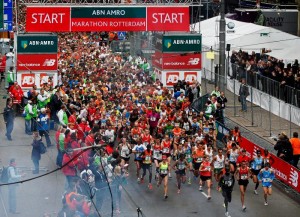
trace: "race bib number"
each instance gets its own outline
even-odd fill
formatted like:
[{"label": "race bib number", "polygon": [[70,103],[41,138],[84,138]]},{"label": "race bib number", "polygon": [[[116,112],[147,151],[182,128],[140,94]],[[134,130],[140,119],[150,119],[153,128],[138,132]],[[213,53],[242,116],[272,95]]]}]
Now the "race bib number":
[{"label": "race bib number", "polygon": [[151,156],[146,156],[145,159],[145,161],[151,161]]},{"label": "race bib number", "polygon": [[161,174],[168,174],[168,170],[166,169],[162,169],[160,170]]},{"label": "race bib number", "polygon": [[201,163],[202,162],[202,158],[197,158],[196,161],[197,163]]},{"label": "race bib number", "polygon": [[265,182],[271,182],[273,180],[269,178],[263,178],[262,181]]},{"label": "race bib number", "polygon": [[185,165],[183,164],[179,164],[178,167],[179,170],[181,170],[185,169]]},{"label": "race bib number", "polygon": [[242,180],[244,180],[248,179],[248,175],[246,174],[242,174],[241,177]]},{"label": "race bib number", "polygon": [[169,153],[169,148],[164,148],[163,151],[163,153]]},{"label": "race bib number", "polygon": [[154,121],[152,122],[156,121],[156,117],[152,117],[151,116],[150,121]]}]

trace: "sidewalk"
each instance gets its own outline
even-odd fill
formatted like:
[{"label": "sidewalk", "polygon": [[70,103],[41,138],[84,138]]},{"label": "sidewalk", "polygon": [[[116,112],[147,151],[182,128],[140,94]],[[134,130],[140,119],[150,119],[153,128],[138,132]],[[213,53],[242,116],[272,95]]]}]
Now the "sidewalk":
[{"label": "sidewalk", "polygon": [[[229,128],[234,128],[235,126],[239,126],[242,134],[244,136],[256,144],[269,149],[271,152],[276,153],[272,146],[277,142],[273,139],[280,133],[284,131],[290,139],[290,135],[295,131],[300,132],[300,127],[284,119],[272,114],[256,105],[253,104],[252,107],[250,102],[247,103],[248,107],[248,112],[240,112],[241,106],[236,95],[234,99],[234,94],[226,89],[224,92],[226,97],[228,101],[226,105],[225,115],[226,117],[226,126]],[[211,93],[214,88],[214,84],[209,83],[207,80],[202,80],[202,90],[205,95],[205,85],[206,85],[208,93]]]}]

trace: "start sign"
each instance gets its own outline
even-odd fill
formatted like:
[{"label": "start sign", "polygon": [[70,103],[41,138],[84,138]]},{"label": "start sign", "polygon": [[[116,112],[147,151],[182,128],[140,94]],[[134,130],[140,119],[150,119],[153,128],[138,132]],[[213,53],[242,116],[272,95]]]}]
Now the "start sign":
[{"label": "start sign", "polygon": [[148,5],[144,6],[139,6],[131,5],[123,6],[103,6],[99,7],[89,6],[75,6],[59,7],[51,6],[47,7],[43,6],[28,6],[26,16],[26,32],[64,32],[87,31],[181,31],[188,32],[190,29],[190,11],[189,6],[152,6]]}]

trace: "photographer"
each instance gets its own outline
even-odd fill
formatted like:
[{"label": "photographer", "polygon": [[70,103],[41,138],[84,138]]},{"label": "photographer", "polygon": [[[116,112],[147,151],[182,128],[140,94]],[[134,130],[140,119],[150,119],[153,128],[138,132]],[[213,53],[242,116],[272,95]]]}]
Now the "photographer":
[{"label": "photographer", "polygon": [[293,152],[292,146],[288,138],[285,133],[281,133],[278,138],[278,140],[274,147],[275,150],[277,150],[277,157],[278,157],[291,164],[292,164],[292,160]]}]

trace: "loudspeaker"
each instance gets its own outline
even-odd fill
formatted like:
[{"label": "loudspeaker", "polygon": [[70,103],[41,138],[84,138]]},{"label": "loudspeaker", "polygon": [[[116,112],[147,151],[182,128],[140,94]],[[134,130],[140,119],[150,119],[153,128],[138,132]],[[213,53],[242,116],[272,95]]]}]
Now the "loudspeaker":
[{"label": "loudspeaker", "polygon": [[226,51],[230,51],[230,48],[231,44],[226,44]]}]

